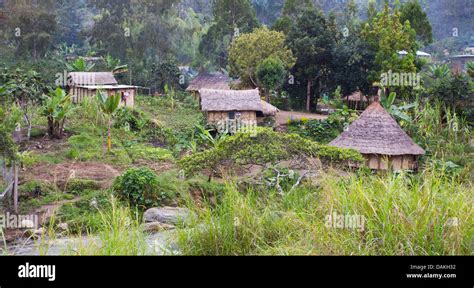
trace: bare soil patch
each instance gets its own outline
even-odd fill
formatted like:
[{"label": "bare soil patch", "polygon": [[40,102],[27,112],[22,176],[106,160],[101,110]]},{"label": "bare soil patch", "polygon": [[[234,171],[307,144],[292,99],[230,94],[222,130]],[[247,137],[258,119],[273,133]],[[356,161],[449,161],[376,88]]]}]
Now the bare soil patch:
[{"label": "bare soil patch", "polygon": [[28,169],[22,176],[24,181],[30,181],[34,180],[39,181],[43,181],[55,184],[59,187],[62,186],[71,179],[77,179],[92,180],[98,182],[103,189],[109,188],[115,178],[121,174],[121,171],[117,168],[103,163],[93,162],[65,162],[67,163],[55,164],[40,164]]}]

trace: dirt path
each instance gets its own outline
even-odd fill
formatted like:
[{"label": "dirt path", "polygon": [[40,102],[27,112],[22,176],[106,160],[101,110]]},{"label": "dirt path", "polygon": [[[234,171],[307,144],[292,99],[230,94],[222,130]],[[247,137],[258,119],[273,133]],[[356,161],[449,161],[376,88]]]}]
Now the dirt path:
[{"label": "dirt path", "polygon": [[321,120],[325,120],[329,116],[323,115],[310,113],[300,112],[285,111],[281,111],[277,114],[276,119],[276,121],[278,125],[287,125],[289,120],[300,120],[304,118],[312,120],[314,119]]}]

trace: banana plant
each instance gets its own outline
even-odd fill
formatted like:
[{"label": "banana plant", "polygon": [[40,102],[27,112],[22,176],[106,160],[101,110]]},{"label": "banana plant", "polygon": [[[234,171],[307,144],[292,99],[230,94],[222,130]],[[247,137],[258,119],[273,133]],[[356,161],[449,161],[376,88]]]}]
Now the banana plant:
[{"label": "banana plant", "polygon": [[98,101],[101,111],[105,114],[108,119],[107,146],[107,152],[110,152],[112,148],[112,119],[114,114],[118,109],[120,103],[121,97],[119,94],[111,95],[113,96],[108,96],[106,92],[101,91],[97,91],[96,98],[97,96]]},{"label": "banana plant", "polygon": [[79,58],[70,64],[66,64],[68,70],[72,72],[88,72],[92,70],[95,66],[95,64],[86,63],[88,62],[83,58]]},{"label": "banana plant", "polygon": [[72,103],[71,96],[66,93],[63,89],[57,88],[55,91],[46,95],[46,99],[43,106],[43,115],[47,117],[48,121],[48,130],[50,137],[57,138],[61,138],[63,134],[64,126],[67,117],[72,113],[74,109]]},{"label": "banana plant", "polygon": [[467,71],[468,75],[472,78],[474,78],[474,61],[471,61],[467,63],[466,66]]},{"label": "banana plant", "polygon": [[416,103],[407,104],[403,106],[396,106],[395,103],[397,95],[396,92],[391,92],[388,97],[386,96],[385,89],[382,88],[381,91],[380,104],[386,109],[388,113],[395,117],[395,118],[403,120],[409,123],[412,122],[412,118],[407,114],[407,111],[416,107]]}]

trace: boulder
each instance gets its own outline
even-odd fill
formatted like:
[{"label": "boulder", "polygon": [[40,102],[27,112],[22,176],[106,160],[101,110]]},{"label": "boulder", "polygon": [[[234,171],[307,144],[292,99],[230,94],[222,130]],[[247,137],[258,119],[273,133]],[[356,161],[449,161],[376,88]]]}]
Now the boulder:
[{"label": "boulder", "polygon": [[164,207],[159,208],[153,208],[149,209],[144,213],[143,220],[144,223],[151,223],[158,222],[163,224],[167,224],[174,225],[183,224],[189,221],[190,217],[189,210],[186,208]]},{"label": "boulder", "polygon": [[150,233],[163,232],[161,231],[171,230],[175,229],[175,226],[158,222],[153,222],[149,223],[145,223],[141,225],[141,227],[142,231]]}]

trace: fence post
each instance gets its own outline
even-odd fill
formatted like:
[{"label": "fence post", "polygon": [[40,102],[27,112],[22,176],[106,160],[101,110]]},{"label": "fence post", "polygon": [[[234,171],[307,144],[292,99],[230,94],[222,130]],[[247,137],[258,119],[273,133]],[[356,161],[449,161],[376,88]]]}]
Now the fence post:
[{"label": "fence post", "polygon": [[18,213],[18,174],[19,172],[18,165],[15,161],[14,166],[14,180],[13,193],[14,211],[17,215]]}]

